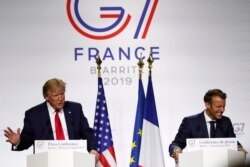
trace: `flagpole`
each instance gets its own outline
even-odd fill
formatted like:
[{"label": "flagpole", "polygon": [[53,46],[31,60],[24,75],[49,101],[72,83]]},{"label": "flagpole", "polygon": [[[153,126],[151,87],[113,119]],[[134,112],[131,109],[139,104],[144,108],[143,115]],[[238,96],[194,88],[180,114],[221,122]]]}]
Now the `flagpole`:
[{"label": "flagpole", "polygon": [[138,71],[139,71],[138,90],[138,96],[136,112],[135,119],[134,127],[133,136],[131,147],[131,150],[130,163],[129,167],[138,167],[140,152],[141,140],[143,124],[144,107],[145,101],[145,95],[142,80],[142,75],[144,63],[142,58],[141,56],[137,64],[139,69]]},{"label": "flagpole", "polygon": [[101,61],[99,54],[96,60],[97,67],[98,73],[98,90],[96,104],[96,109],[95,113],[94,126],[93,130],[98,144],[97,146],[97,150],[99,154],[99,160],[96,165],[96,167],[115,167],[117,166],[116,161],[115,151],[114,149],[112,137],[111,127],[109,119],[108,112],[107,104],[105,96],[104,88],[101,75],[101,69],[102,59]]},{"label": "flagpole", "polygon": [[149,74],[150,78],[152,74],[152,70],[153,66],[152,65],[154,61],[151,53],[150,54],[148,59],[147,59],[149,71]]},{"label": "flagpole", "polygon": [[96,60],[97,67],[98,73],[98,78],[101,78],[101,67],[102,61],[99,55],[98,56]]},{"label": "flagpole", "polygon": [[143,78],[142,77],[143,68],[144,64],[142,57],[139,59],[139,62],[137,64],[139,68],[139,79]]},{"label": "flagpole", "polygon": [[[159,167],[165,167],[165,165],[162,147],[160,132],[158,119],[155,100],[152,81],[151,77],[152,73],[152,65],[154,61],[152,55],[153,54],[150,54],[148,60],[147,59],[149,71],[148,84],[147,92],[145,102],[144,109],[143,124],[141,141],[140,154],[139,162],[138,166],[145,167],[150,167],[154,166]],[[148,143],[154,143],[154,145],[153,145]]]}]

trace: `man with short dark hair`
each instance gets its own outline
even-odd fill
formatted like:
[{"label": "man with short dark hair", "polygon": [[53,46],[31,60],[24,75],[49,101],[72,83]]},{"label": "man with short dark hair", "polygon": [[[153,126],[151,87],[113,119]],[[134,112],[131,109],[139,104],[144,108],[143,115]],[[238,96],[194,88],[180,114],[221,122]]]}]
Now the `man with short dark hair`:
[{"label": "man with short dark hair", "polygon": [[[175,138],[172,142],[169,147],[169,151],[171,158],[172,156],[175,160],[177,164],[178,160],[178,156],[186,146],[186,138],[205,138],[214,137],[218,138],[229,137],[235,137],[233,126],[229,117],[223,116],[225,110],[227,94],[219,89],[212,89],[207,91],[204,97],[205,110],[198,114],[184,118],[180,126],[177,134]],[[243,148],[238,141],[238,150],[247,153]]]}]

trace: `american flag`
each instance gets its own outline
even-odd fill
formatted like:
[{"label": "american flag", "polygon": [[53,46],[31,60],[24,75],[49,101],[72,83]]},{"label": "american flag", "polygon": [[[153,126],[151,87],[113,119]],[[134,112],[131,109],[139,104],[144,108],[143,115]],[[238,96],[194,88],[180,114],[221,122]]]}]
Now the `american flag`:
[{"label": "american flag", "polygon": [[117,167],[116,162],[115,151],[113,145],[110,122],[109,120],[107,107],[106,100],[104,92],[104,89],[101,76],[98,79],[98,92],[97,97],[96,108],[94,124],[94,133],[96,137],[98,142],[98,146],[99,158],[99,162],[97,163],[97,167]]}]

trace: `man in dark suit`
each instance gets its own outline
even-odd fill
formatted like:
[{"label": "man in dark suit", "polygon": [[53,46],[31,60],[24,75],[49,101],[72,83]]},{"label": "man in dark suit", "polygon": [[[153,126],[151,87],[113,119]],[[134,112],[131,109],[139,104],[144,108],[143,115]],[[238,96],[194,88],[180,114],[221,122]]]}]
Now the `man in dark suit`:
[{"label": "man in dark suit", "polygon": [[[9,126],[4,131],[5,135],[8,139],[5,141],[12,143],[12,150],[21,151],[28,148],[33,145],[35,140],[59,140],[66,139],[64,140],[77,139],[87,139],[87,148],[90,153],[95,155],[97,161],[98,158],[97,145],[95,137],[92,130],[89,126],[87,119],[83,113],[81,104],[75,102],[65,101],[65,83],[60,79],[54,78],[47,81],[46,82],[43,87],[43,95],[46,101],[38,105],[31,108],[25,112],[24,124],[21,134],[19,128],[15,133]],[[56,130],[59,126],[55,125],[56,122],[55,117],[56,113],[58,115],[60,120],[60,124],[62,128],[62,133],[63,138],[58,139],[57,135]]]},{"label": "man in dark suit", "polygon": [[[204,97],[204,101],[206,109],[202,112],[196,115],[185,117],[182,121],[177,134],[175,138],[172,142],[169,147],[169,152],[171,157],[175,158],[176,164],[178,161],[178,156],[186,146],[186,138],[204,138],[215,137],[219,138],[228,137],[235,137],[233,126],[231,122],[230,118],[222,115],[225,111],[226,99],[227,95],[219,89],[212,89],[207,92]],[[211,123],[209,122],[214,122],[216,128],[214,134],[210,134]],[[247,153],[245,149],[238,142],[238,147],[239,151],[243,151],[243,152]]]}]

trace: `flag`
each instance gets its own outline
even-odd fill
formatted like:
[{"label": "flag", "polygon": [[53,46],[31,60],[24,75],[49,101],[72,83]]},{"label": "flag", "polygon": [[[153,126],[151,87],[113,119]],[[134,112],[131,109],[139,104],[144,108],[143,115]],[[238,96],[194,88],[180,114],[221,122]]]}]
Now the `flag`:
[{"label": "flag", "polygon": [[115,150],[114,150],[110,124],[107,107],[106,100],[104,92],[104,89],[101,76],[98,79],[98,91],[96,104],[96,108],[94,124],[94,134],[96,138],[98,143],[98,146],[97,150],[99,154],[99,162],[97,163],[97,167],[116,167],[116,163]]},{"label": "flag", "polygon": [[138,167],[140,150],[141,142],[142,129],[143,117],[144,110],[145,96],[144,90],[142,82],[141,78],[140,80],[139,78],[138,95],[137,108],[135,120],[133,137],[132,144],[130,160],[130,167]]},{"label": "flag", "polygon": [[156,107],[153,88],[151,76],[149,76],[147,92],[144,110],[143,122],[143,126],[141,144],[139,163],[138,167],[165,167],[161,140],[159,126],[157,115]]}]

